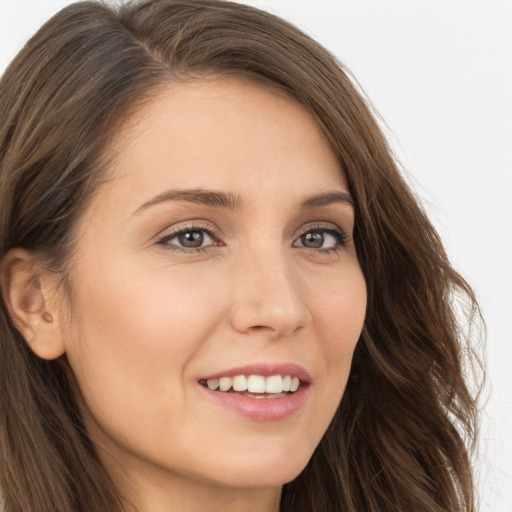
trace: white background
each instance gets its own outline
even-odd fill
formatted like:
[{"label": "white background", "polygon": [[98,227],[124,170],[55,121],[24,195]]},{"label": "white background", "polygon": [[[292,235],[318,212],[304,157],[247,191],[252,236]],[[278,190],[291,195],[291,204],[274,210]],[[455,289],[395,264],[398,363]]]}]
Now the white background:
[{"label": "white background", "polygon": [[[479,297],[488,328],[487,355],[488,385],[480,452],[477,464],[480,474],[481,512],[512,512],[512,341],[509,330],[512,313],[512,200],[512,0],[256,0],[246,0],[251,4],[267,9],[293,22],[321,42],[347,64],[385,121],[387,134],[415,189],[423,199],[445,243],[454,266],[467,278]],[[0,0],[0,72],[4,68],[27,39],[47,18],[69,2],[64,0]]]}]

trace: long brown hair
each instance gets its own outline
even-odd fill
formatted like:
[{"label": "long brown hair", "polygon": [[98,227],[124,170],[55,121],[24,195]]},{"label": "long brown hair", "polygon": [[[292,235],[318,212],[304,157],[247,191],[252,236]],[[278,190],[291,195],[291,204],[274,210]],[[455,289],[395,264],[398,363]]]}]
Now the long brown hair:
[{"label": "long brown hair", "polygon": [[[473,512],[475,508],[470,455],[477,427],[475,395],[468,389],[465,360],[473,353],[456,316],[457,301],[464,304],[469,322],[479,312],[471,288],[450,266],[439,237],[404,180],[371,111],[339,62],[317,43],[281,19],[248,6],[213,0],[148,0],[115,8],[96,2],[80,2],[63,9],[35,35],[8,68],[0,83],[0,259],[14,246],[30,250],[65,282],[66,264],[73,249],[73,228],[103,176],[112,139],[133,108],[169,80],[192,80],[194,75],[208,71],[245,77],[281,89],[305,105],[321,127],[339,159],[356,202],[355,241],[368,292],[368,306],[364,329],[357,347],[347,388],[333,421],[305,470],[282,490],[282,512],[392,512]],[[6,512],[119,511],[127,509],[97,455],[85,429],[66,375],[66,360],[44,361],[34,355],[13,325],[3,299],[0,305],[0,478]]]}]

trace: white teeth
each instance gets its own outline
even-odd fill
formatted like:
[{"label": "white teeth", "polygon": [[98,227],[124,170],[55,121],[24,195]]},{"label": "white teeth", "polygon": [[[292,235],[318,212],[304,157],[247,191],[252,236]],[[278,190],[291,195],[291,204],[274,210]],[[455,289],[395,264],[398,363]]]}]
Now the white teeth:
[{"label": "white teeth", "polygon": [[232,387],[232,378],[230,377],[222,377],[219,379],[219,383],[220,391],[226,392],[227,391]]},{"label": "white teeth", "polygon": [[[275,375],[267,377],[259,375],[239,375],[232,377],[223,377],[206,380],[206,385],[210,390],[214,391],[218,390],[222,392],[226,392],[232,389],[236,392],[245,392],[257,394],[281,395],[284,396],[287,392],[296,392],[300,385],[300,381],[298,377]],[[257,395],[254,395],[253,398],[261,398]]]},{"label": "white teeth", "polygon": [[248,378],[248,391],[252,393],[265,393],[266,389],[266,381],[265,377],[257,375],[250,375]]},{"label": "white teeth", "polygon": [[207,381],[207,385],[210,390],[216,390],[219,386],[219,379],[211,379]]},{"label": "white teeth", "polygon": [[265,384],[265,389],[266,393],[282,393],[283,389],[283,380],[281,376],[280,375],[277,375],[273,376],[267,377]]},{"label": "white teeth", "polygon": [[238,375],[240,376],[235,376],[233,379],[233,390],[238,392],[245,391],[248,389],[248,380],[246,376],[244,375]]}]

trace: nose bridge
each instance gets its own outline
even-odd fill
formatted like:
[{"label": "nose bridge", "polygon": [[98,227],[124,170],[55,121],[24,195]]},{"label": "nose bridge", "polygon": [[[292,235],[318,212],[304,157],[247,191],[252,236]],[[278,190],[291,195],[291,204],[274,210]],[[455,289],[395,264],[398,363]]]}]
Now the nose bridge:
[{"label": "nose bridge", "polygon": [[285,247],[277,241],[260,240],[258,243],[252,244],[251,249],[244,252],[239,259],[235,298],[232,321],[234,326],[238,331],[248,333],[254,332],[265,333],[274,337],[284,337],[289,336],[308,323],[309,314],[299,276],[296,271],[290,254],[293,249]]}]

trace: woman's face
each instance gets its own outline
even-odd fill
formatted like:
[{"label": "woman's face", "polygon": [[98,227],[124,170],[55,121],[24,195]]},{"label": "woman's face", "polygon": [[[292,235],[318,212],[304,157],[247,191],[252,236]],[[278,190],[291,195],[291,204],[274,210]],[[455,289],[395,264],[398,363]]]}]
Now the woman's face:
[{"label": "woman's face", "polygon": [[80,390],[84,418],[106,464],[121,470],[126,480],[139,478],[153,484],[178,479],[232,487],[276,487],[294,478],[307,463],[328,426],[341,399],[365,315],[366,290],[352,238],[354,214],[347,184],[334,153],[305,109],[281,93],[236,79],[214,79],[170,86],[134,117],[119,138],[121,145],[110,170],[112,179],[99,188],[78,227],[80,233],[70,276],[74,316],[65,330],[66,353]]}]

